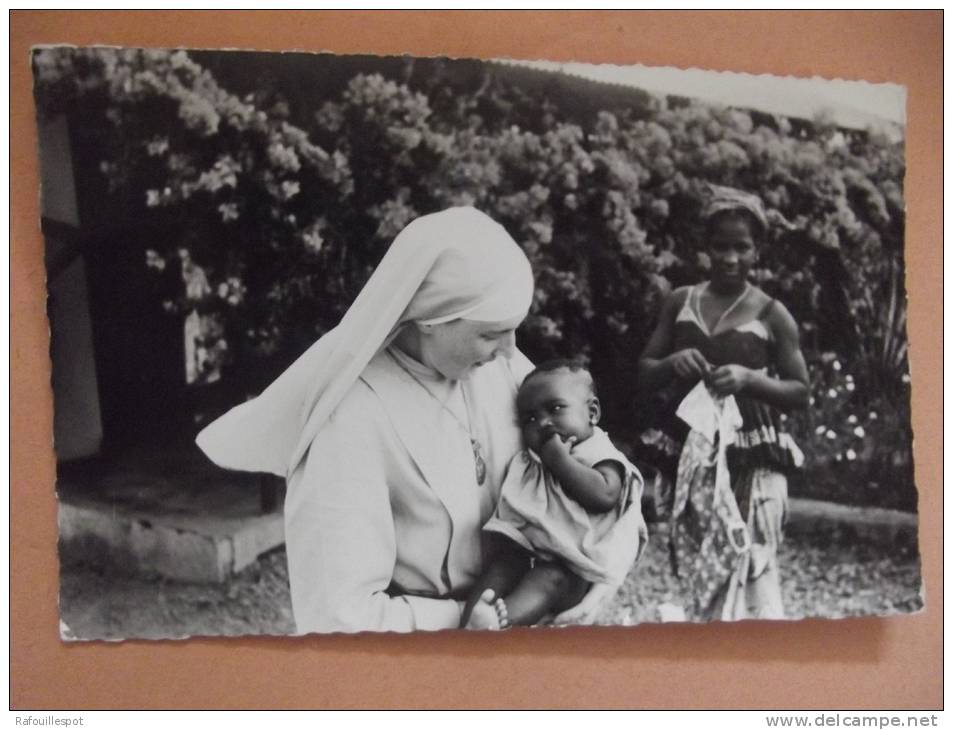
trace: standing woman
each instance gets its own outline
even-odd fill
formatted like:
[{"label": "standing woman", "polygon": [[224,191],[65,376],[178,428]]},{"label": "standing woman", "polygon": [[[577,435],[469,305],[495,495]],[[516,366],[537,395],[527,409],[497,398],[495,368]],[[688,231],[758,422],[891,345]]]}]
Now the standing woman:
[{"label": "standing woman", "polygon": [[787,473],[801,464],[803,456],[789,435],[783,431],[778,411],[806,407],[809,396],[808,373],[800,347],[797,324],[785,306],[746,280],[767,232],[767,220],[760,198],[739,190],[712,185],[711,196],[704,209],[706,249],[711,261],[710,280],[674,290],[664,301],[658,323],[639,361],[639,387],[644,394],[672,385],[671,397],[659,428],[643,434],[643,442],[657,451],[663,470],[674,479],[675,468],[688,428],[675,417],[675,407],[703,379],[714,397],[734,396],[743,423],[727,453],[732,492],[748,528],[751,547],[726,584],[717,590],[705,619],[784,618],[778,562],[778,553],[787,501]]}]

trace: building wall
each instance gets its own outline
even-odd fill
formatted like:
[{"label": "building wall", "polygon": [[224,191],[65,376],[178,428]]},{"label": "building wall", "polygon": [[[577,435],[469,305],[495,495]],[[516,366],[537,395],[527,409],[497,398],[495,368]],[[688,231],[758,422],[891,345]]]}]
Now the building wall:
[{"label": "building wall", "polygon": [[[57,457],[60,461],[92,456],[98,452],[102,443],[103,433],[94,353],[85,263],[79,254],[73,261],[48,281],[48,311],[51,327],[52,384],[54,395],[54,444]],[[59,117],[49,122],[40,124],[41,211],[44,218],[80,228],[73,167],[66,117]],[[62,253],[67,243],[48,236],[46,243],[48,260]]]}]

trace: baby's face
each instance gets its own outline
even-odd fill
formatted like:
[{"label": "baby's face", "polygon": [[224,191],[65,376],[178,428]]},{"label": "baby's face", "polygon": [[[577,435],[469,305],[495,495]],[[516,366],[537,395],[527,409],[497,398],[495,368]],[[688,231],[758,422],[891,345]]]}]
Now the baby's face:
[{"label": "baby's face", "polygon": [[517,396],[517,408],[525,446],[538,453],[541,445],[555,432],[563,440],[573,437],[580,441],[591,436],[599,415],[599,406],[588,383],[588,374],[562,369],[535,375],[521,387]]}]

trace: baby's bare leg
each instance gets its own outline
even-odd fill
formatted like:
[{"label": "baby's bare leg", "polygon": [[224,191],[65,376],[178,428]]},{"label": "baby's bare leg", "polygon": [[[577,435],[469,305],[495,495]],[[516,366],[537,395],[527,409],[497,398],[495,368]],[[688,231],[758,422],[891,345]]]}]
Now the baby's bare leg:
[{"label": "baby's bare leg", "polygon": [[487,568],[472,588],[461,618],[461,627],[467,627],[474,607],[488,589],[493,591],[494,597],[505,597],[516,585],[529,568],[530,564],[529,554],[514,542],[501,537]]},{"label": "baby's bare leg", "polygon": [[569,608],[577,604],[586,593],[589,583],[569,570],[560,563],[537,560],[533,568],[526,572],[517,586],[504,597],[510,622],[515,625],[530,625],[538,623],[542,618]]}]

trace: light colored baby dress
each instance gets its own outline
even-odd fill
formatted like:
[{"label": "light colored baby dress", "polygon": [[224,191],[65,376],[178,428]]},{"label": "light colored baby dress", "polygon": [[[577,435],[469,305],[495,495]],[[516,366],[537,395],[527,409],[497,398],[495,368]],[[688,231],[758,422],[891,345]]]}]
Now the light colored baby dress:
[{"label": "light colored baby dress", "polygon": [[542,559],[559,560],[580,577],[595,583],[621,584],[631,567],[641,554],[647,541],[647,530],[641,513],[642,475],[614,445],[603,430],[596,428],[592,436],[572,446],[571,455],[590,468],[601,462],[612,461],[622,465],[625,476],[619,504],[609,512],[598,514],[588,512],[564,491],[535,454],[526,448],[518,453],[508,465],[496,511],[483,530],[501,533]]}]

